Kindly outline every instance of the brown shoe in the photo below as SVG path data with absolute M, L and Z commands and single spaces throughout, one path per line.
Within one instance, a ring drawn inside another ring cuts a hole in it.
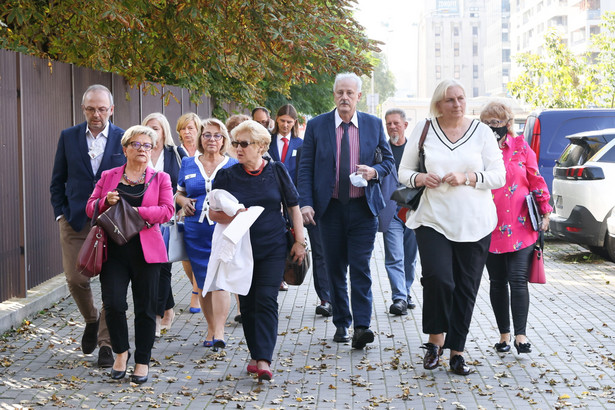
M 442 347 L 436 345 L 432 343 L 426 343 L 421 346 L 421 348 L 426 349 L 425 355 L 423 361 L 424 369 L 431 370 L 437 368 L 439 365 L 439 360 L 442 353 Z
M 101 368 L 109 368 L 113 366 L 114 362 L 114 358 L 112 353 L 112 349 L 108 346 L 102 346 L 99 348 L 98 361 L 98 366 Z

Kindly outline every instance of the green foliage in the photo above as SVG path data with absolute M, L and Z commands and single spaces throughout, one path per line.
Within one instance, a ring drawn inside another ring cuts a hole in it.
M 373 70 L 374 86 L 374 90 L 373 92 L 379 95 L 379 103 L 377 107 L 377 112 L 380 112 L 382 104 L 386 99 L 393 96 L 396 90 L 395 85 L 395 79 L 393 73 L 389 70 L 386 57 L 383 53 L 374 54 L 374 66 Z M 370 73 L 362 76 L 363 83 L 362 90 L 363 98 L 359 101 L 358 106 L 359 110 L 368 112 L 370 107 L 367 106 L 367 95 L 372 93 L 372 77 Z
M 577 56 L 570 51 L 556 31 L 551 30 L 545 36 L 545 56 L 528 53 L 521 53 L 515 57 L 517 63 L 522 67 L 523 71 L 516 79 L 508 84 L 508 89 L 514 97 L 522 100 L 534 107 L 549 108 L 580 108 L 597 106 L 601 105 L 601 98 L 602 92 L 597 75 L 598 67 L 592 64 L 590 53 Z
M 277 94 L 295 99 L 292 90 L 316 83 L 320 77 L 343 71 L 368 72 L 372 69 L 367 55 L 377 50 L 376 43 L 365 36 L 362 28 L 352 17 L 353 0 L 297 0 L 290 2 L 283 0 L 90 0 L 86 2 L 75 0 L 4 0 L 0 12 L 0 47 L 55 61 L 65 62 L 122 75 L 132 85 L 154 83 L 184 87 L 191 91 L 195 100 L 204 95 L 213 97 L 215 104 L 214 112 L 218 112 L 223 103 L 234 101 L 248 107 L 261 103 L 269 96 Z
M 334 74 L 316 74 L 315 77 L 317 81 L 314 83 L 299 85 L 294 85 L 290 87 L 290 93 L 288 97 L 279 92 L 270 92 L 264 105 L 269 108 L 274 116 L 278 109 L 285 104 L 293 104 L 299 113 L 314 116 L 334 109 L 333 92 L 333 87 L 335 76 Z

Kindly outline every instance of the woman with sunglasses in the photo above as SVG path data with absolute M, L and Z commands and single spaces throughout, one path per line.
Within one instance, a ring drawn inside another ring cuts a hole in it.
M 524 136 L 515 136 L 513 129 L 513 114 L 511 108 L 500 102 L 494 101 L 487 104 L 480 113 L 480 120 L 491 128 L 502 152 L 506 170 L 506 184 L 501 188 L 492 190 L 493 198 L 497 210 L 498 222 L 492 234 L 486 265 L 490 280 L 490 298 L 500 335 L 499 341 L 493 346 L 497 352 L 505 353 L 511 350 L 510 317 L 512 311 L 515 338 L 513 344 L 518 354 L 531 352 L 531 344 L 527 341 L 526 328 L 529 306 L 528 274 L 534 246 L 539 234 L 532 227 L 525 198 L 529 192 L 533 194 L 542 216 L 541 229 L 548 230 L 549 218 L 552 208 L 549 204 L 550 195 L 545 181 L 539 173 L 536 156 L 525 140 Z
M 203 346 L 216 349 L 227 347 L 224 338 L 224 324 L 230 308 L 230 297 L 227 291 L 217 291 L 209 292 L 203 297 L 202 292 L 211 251 L 211 244 L 214 227 L 214 222 L 209 218 L 206 197 L 218 172 L 237 163 L 235 159 L 225 155 L 229 145 L 229 137 L 225 125 L 219 120 L 213 118 L 203 120 L 200 136 L 197 142 L 198 151 L 195 157 L 187 157 L 183 159 L 178 181 L 177 202 L 182 208 L 185 216 L 185 225 L 184 240 L 198 290 L 200 306 L 208 325 L 206 337 Z
M 163 172 L 156 173 L 148 164 L 158 137 L 155 131 L 148 127 L 137 125 L 126 130 L 121 141 L 127 161 L 125 165 L 103 172 L 86 206 L 86 213 L 92 219 L 96 204 L 100 213 L 117 204 L 120 198 L 136 209 L 147 224 L 138 234 L 122 246 L 108 239 L 107 261 L 103 263 L 100 278 L 102 298 L 113 351 L 116 355 L 111 372 L 111 379 L 119 380 L 125 377 L 130 357 L 130 348 L 126 312 L 128 305 L 126 300 L 127 290 L 130 282 L 133 298 L 135 330 L 134 372 L 131 377 L 132 383 L 142 384 L 148 380 L 149 366 L 155 333 L 159 275 L 161 264 L 167 262 L 166 248 L 158 224 L 168 222 L 173 214 L 173 192 L 169 175 Z
M 226 190 L 247 208 L 251 206 L 261 206 L 265 209 L 250 228 L 250 235 L 254 265 L 251 284 L 247 296 L 239 295 L 243 330 L 251 358 L 247 368 L 248 373 L 256 374 L 259 380 L 271 380 L 273 376 L 270 367 L 276 342 L 278 327 L 278 307 L 277 298 L 285 264 L 287 248 L 286 226 L 281 212 L 282 194 L 283 190 L 294 227 L 302 227 L 302 219 L 298 204 L 298 193 L 285 167 L 277 162 L 267 161 L 263 157 L 271 142 L 271 136 L 267 129 L 252 119 L 242 123 L 232 130 L 233 145 L 236 149 L 239 164 L 222 170 L 217 177 L 212 188 Z M 294 242 L 290 253 L 300 263 L 305 256 L 307 245 L 305 241 L 304 229 L 294 229 Z M 230 217 L 221 211 L 210 210 L 210 217 L 217 222 L 230 223 L 235 216 Z

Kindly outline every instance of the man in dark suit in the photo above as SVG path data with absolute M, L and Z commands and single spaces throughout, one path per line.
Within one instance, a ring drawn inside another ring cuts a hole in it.
M 354 321 L 353 348 L 360 349 L 374 341 L 374 334 L 370 329 L 372 306 L 371 277 L 369 263 L 373 249 L 378 224 L 377 215 L 385 205 L 379 181 L 390 173 L 395 165 L 387 142 L 381 120 L 368 114 L 355 111 L 361 95 L 361 79 L 351 72 L 337 75 L 334 86 L 334 98 L 336 109 L 310 120 L 307 125 L 298 175 L 298 188 L 304 224 L 320 224 L 321 233 L 330 285 L 333 309 L 333 321 L 337 329 L 334 338 L 335 342 L 349 342 L 348 328 Z M 350 310 L 346 277 L 349 266 L 350 272 L 352 315 Z M 350 181 L 350 174 L 355 172 L 359 180 Z
M 109 90 L 103 85 L 92 85 L 84 93 L 81 105 L 86 121 L 61 132 L 56 153 L 50 187 L 51 201 L 56 219 L 59 224 L 63 266 L 69 289 L 86 323 L 81 345 L 84 354 L 91 354 L 99 345 L 98 366 L 103 367 L 111 367 L 114 362 L 109 335 L 104 314 L 100 314 L 95 305 L 89 278 L 77 272 L 76 267 L 78 253 L 90 229 L 89 220 L 85 211 L 86 203 L 103 171 L 122 165 L 126 160 L 122 150 L 121 139 L 124 131 L 108 121 L 114 110 L 113 98 Z

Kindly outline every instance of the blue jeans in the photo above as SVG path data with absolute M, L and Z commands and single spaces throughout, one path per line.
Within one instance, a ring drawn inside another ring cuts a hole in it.
M 392 296 L 393 302 L 400 299 L 407 301 L 410 294 L 410 289 L 414 281 L 415 275 L 415 265 L 418 249 L 415 234 L 413 230 L 406 227 L 402 220 L 396 215 L 395 215 L 387 231 L 383 233 L 383 237 L 385 254 L 385 266 L 391 286 Z

